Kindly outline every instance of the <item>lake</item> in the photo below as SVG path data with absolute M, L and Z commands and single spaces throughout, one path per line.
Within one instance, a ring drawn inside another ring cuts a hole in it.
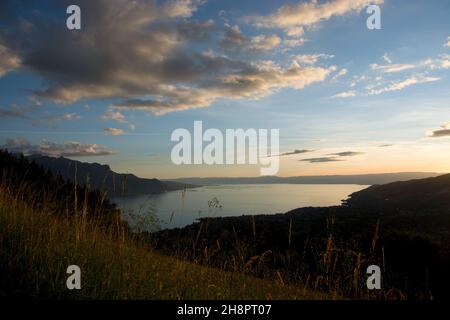
M 124 211 L 124 218 L 136 232 L 140 230 L 153 231 L 159 229 L 182 227 L 192 223 L 202 217 L 216 217 L 283 213 L 296 208 L 310 206 L 325 206 L 340 205 L 342 200 L 347 198 L 350 194 L 368 187 L 363 185 L 318 185 L 296 184 L 256 184 L 246 185 L 241 184 L 237 185 L 225 185 L 207 186 L 181 191 L 173 191 L 161 194 L 144 196 L 124 197 L 118 197 L 111 199 Z

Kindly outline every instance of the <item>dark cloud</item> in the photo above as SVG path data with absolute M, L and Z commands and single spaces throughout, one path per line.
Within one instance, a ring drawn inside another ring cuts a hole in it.
M 379 147 L 390 147 L 395 145 L 392 144 L 383 144 L 381 145 L 377 146 Z
M 310 158 L 298 160 L 298 161 L 314 163 L 318 163 L 335 162 L 339 162 L 344 160 L 340 159 L 339 159 L 335 157 L 320 157 L 316 158 Z
M 440 129 L 433 130 L 428 132 L 428 136 L 434 138 L 438 138 L 450 136 L 450 122 L 448 122 L 441 125 Z
M 228 51 L 237 50 L 239 50 L 243 48 L 248 44 L 248 40 L 246 36 L 242 33 L 238 25 L 232 26 L 226 25 L 224 31 L 223 37 L 220 44 L 222 48 Z
M 22 107 L 17 105 L 13 105 L 9 108 L 0 108 L 0 118 L 18 118 L 27 119 L 28 117 L 28 112 L 32 109 L 28 107 Z
M 282 153 L 279 155 L 277 156 L 285 156 L 301 154 L 312 152 L 316 151 L 315 150 L 303 149 L 295 149 L 295 150 L 288 152 Z
M 345 151 L 347 152 L 343 152 L 328 154 L 331 156 L 345 157 L 349 157 L 356 156 L 364 154 L 363 152 L 357 152 L 349 151 Z
M 202 42 L 210 39 L 215 25 L 213 20 L 201 21 L 193 20 L 195 21 L 184 21 L 178 25 L 178 32 L 184 39 L 194 41 L 198 41 Z
M 113 151 L 103 146 L 95 144 L 86 144 L 74 141 L 69 141 L 61 144 L 44 140 L 36 145 L 32 144 L 26 139 L 19 138 L 17 139 L 7 139 L 5 144 L 1 146 L 2 149 L 6 149 L 13 153 L 22 153 L 26 155 L 38 154 L 56 157 L 62 156 L 69 157 L 100 156 L 113 155 Z
M 450 129 L 439 129 L 437 130 L 432 131 L 427 135 L 430 137 L 437 138 L 450 136 Z
M 214 47 L 214 43 L 207 42 L 205 46 L 191 46 L 191 41 L 207 41 L 214 27 L 211 21 L 189 20 L 202 1 L 198 0 L 176 0 L 163 2 L 147 0 L 130 1 L 126 0 L 77 0 L 82 12 L 82 30 L 70 31 L 65 27 L 66 7 L 72 2 L 68 0 L 45 2 L 46 9 L 41 11 L 42 3 L 17 0 L 1 4 L 10 15 L 0 30 L 0 44 L 4 46 L 4 51 L 25 69 L 38 74 L 46 80 L 44 89 L 34 92 L 36 96 L 60 103 L 72 103 L 82 98 L 120 98 L 115 107 L 125 109 L 139 109 L 158 114 L 179 110 L 206 107 L 219 98 L 241 99 L 258 98 L 272 94 L 282 88 L 301 89 L 312 83 L 324 81 L 335 68 L 310 66 L 304 68 L 293 61 L 291 66 L 283 67 L 272 62 L 262 61 L 249 62 L 245 57 L 225 55 L 218 49 L 199 53 L 200 47 Z M 279 40 L 276 36 L 264 35 L 248 38 L 238 31 L 230 28 L 225 31 L 229 46 L 245 45 L 258 50 L 268 50 L 277 46 Z M 6 72 L 14 67 L 1 61 L 0 66 Z

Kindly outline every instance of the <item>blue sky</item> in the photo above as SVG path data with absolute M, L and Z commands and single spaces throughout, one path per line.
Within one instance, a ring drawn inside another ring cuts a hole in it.
M 259 166 L 176 166 L 170 161 L 171 133 L 176 128 L 192 129 L 194 120 L 202 120 L 205 128 L 280 128 L 280 152 L 305 149 L 312 152 L 281 157 L 279 176 L 411 171 L 430 171 L 449 172 L 450 100 L 450 3 L 446 1 L 343 0 L 331 1 L 136 1 L 134 6 L 128 1 L 42 1 L 31 4 L 23 0 L 0 4 L 0 144 L 14 151 L 35 152 L 66 156 L 83 161 L 106 163 L 119 172 L 131 172 L 144 177 L 168 178 L 198 176 L 254 176 L 259 174 Z M 82 14 L 82 30 L 68 31 L 65 25 L 67 4 L 79 4 Z M 381 7 L 382 30 L 368 30 L 366 8 L 372 2 Z M 331 154 L 350 151 L 355 155 L 337 158 Z M 301 161 L 313 158 L 321 161 Z

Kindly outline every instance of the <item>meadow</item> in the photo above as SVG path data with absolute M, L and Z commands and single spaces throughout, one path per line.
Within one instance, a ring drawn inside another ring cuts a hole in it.
M 156 252 L 149 243 L 129 231 L 127 225 L 120 220 L 120 216 L 101 194 L 93 193 L 50 176 L 37 166 L 31 165 L 24 159 L 17 160 L 5 153 L 1 153 L 2 162 L 10 165 L 4 167 L 0 185 L 0 295 L 7 297 L 31 297 L 37 299 L 322 299 L 329 295 L 296 286 L 291 286 L 275 281 L 269 281 L 242 274 L 207 267 Z M 68 290 L 66 286 L 66 268 L 74 264 L 81 268 L 81 290 Z M 58 205 L 54 203 L 56 193 L 60 198 L 63 191 L 67 193 Z M 40 180 L 29 179 L 40 176 Z

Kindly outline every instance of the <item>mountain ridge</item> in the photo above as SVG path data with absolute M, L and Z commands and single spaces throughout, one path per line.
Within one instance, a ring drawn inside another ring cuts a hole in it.
M 109 165 L 105 164 L 83 162 L 62 157 L 57 158 L 35 154 L 26 157 L 54 173 L 61 175 L 63 178 L 72 182 L 76 182 L 82 186 L 87 184 L 90 188 L 105 191 L 111 196 L 130 196 L 146 194 L 154 194 L 194 187 L 193 185 L 170 181 L 171 180 L 164 181 L 154 178 L 150 179 L 137 177 L 136 175 L 129 173 L 117 173 L 112 170 Z
M 374 185 L 390 183 L 394 182 L 428 178 L 443 175 L 443 173 L 429 172 L 399 172 L 395 173 L 382 173 L 366 174 L 344 175 L 321 175 L 301 176 L 285 177 L 273 176 L 251 177 L 209 177 L 205 178 L 195 177 L 170 179 L 174 181 L 182 183 L 187 183 L 204 185 L 227 184 L 274 184 L 278 183 L 295 184 L 349 184 Z

